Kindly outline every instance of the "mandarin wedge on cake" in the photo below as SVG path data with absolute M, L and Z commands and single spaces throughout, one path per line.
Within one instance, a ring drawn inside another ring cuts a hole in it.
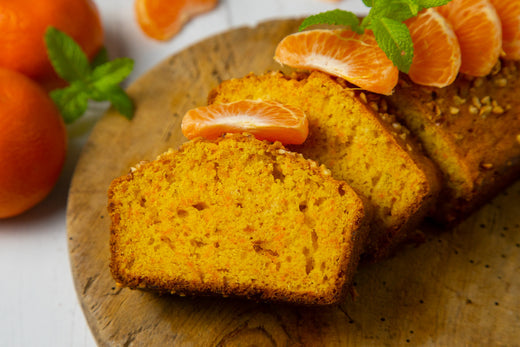
M 505 54 L 504 58 L 510 60 L 520 60 L 520 1 L 516 0 L 490 0 L 494 6 L 500 18 L 502 25 L 502 30 L 503 50 Z
M 413 17 L 405 22 L 409 29 L 414 46 L 414 57 L 408 75 L 415 83 L 423 85 L 438 87 L 444 87 L 452 83 L 457 76 L 461 65 L 461 50 L 456 36 L 449 22 L 441 15 L 432 8 L 430 8 L 420 13 L 417 17 Z
M 487 0 L 453 0 L 447 4 L 436 8 L 439 13 L 445 17 L 452 26 L 458 39 L 461 50 L 461 63 L 460 72 L 473 76 L 484 76 L 489 74 L 496 63 L 502 51 L 502 29 L 500 19 L 493 5 Z
M 298 108 L 273 101 L 251 100 L 239 100 L 234 102 L 221 104 L 214 104 L 189 110 L 183 118 L 181 127 L 183 133 L 189 140 L 199 136 L 208 139 L 215 139 L 228 132 L 236 133 L 247 132 L 262 140 L 279 141 L 284 144 L 300 144 L 304 142 L 308 134 L 308 121 L 305 113 Z
M 372 32 L 368 30 L 361 35 L 349 30 L 337 30 L 315 29 L 296 33 L 285 37 L 277 46 L 274 59 L 280 63 L 297 69 L 318 70 L 342 78 L 363 89 L 382 94 L 391 94 L 398 80 L 398 70 L 378 45 Z

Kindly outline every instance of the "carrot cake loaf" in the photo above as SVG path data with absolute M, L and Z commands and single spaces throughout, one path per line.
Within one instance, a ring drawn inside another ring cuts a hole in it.
M 434 200 L 439 189 L 439 180 L 434 165 L 420 152 L 420 148 L 415 145 L 405 128 L 393 120 L 393 116 L 385 112 L 385 106 L 378 97 L 349 87 L 344 80 L 319 72 L 287 76 L 277 71 L 258 76 L 253 74 L 225 81 L 212 91 L 208 98 L 208 103 L 225 103 L 243 99 L 253 99 L 272 100 L 300 108 L 306 113 L 309 121 L 309 136 L 303 145 L 291 146 L 292 150 L 302 153 L 306 157 L 323 164 L 330 169 L 334 178 L 348 182 L 353 188 L 368 198 L 375 211 L 366 252 L 367 258 L 380 258 L 388 255 L 392 249 L 406 237 L 408 231 L 415 227 L 423 218 Z
M 333 304 L 343 299 L 357 265 L 360 251 L 364 242 L 367 213 L 364 202 L 347 183 L 333 179 L 328 169 L 285 149 L 279 142 L 271 143 L 243 134 L 228 134 L 214 141 L 198 138 L 185 143 L 178 151 L 170 150 L 153 161 L 139 164 L 127 175 L 114 179 L 108 191 L 108 210 L 111 217 L 111 271 L 118 284 L 132 288 L 145 288 L 167 293 L 233 296 L 245 297 L 263 301 L 285 301 L 302 304 Z
M 443 223 L 453 223 L 459 221 L 520 176 L 520 62 L 502 61 L 497 65 L 492 73 L 486 77 L 472 78 L 461 74 L 452 85 L 444 88 L 425 87 L 416 85 L 403 75 L 393 95 L 387 98 L 393 113 L 403 121 L 411 131 L 419 137 L 426 151 L 442 171 L 444 178 L 442 196 L 435 211 L 435 219 Z

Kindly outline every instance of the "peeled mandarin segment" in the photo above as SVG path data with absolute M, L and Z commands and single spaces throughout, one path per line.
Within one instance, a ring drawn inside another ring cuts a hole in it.
M 502 23 L 502 30 L 503 50 L 505 54 L 504 59 L 520 60 L 520 1 L 516 0 L 491 0 L 491 2 L 494 6 Z
M 439 13 L 445 17 L 452 26 L 458 39 L 461 50 L 461 64 L 460 71 L 469 75 L 476 76 L 484 76 L 490 73 L 492 69 L 497 62 L 502 50 L 502 32 L 500 19 L 493 5 L 487 0 L 453 0 L 446 5 L 435 8 Z
M 184 136 L 190 139 L 201 137 L 208 139 L 215 139 L 226 133 L 240 133 L 245 132 L 253 134 L 258 139 L 272 141 L 279 141 L 284 144 L 302 144 L 308 136 L 308 121 L 306 115 L 298 108 L 271 101 L 251 100 L 242 100 L 236 102 L 221 104 L 214 104 L 193 109 L 187 112 L 182 121 L 181 128 Z
M 135 0 L 135 9 L 137 20 L 141 28 L 146 35 L 155 39 L 165 41 L 177 34 L 185 23 L 195 16 L 211 10 L 218 4 L 218 0 L 177 0 L 173 1 L 169 0 Z
M 361 88 L 372 92 L 390 95 L 398 80 L 398 70 L 377 44 L 372 32 L 367 30 L 362 36 L 350 30 L 320 30 L 310 30 L 289 35 L 284 38 L 277 46 L 274 59 L 279 63 L 298 69 L 319 70 L 344 79 Z
M 417 16 L 410 19 L 405 22 L 410 31 L 414 47 L 414 57 L 408 74 L 411 80 L 418 84 L 423 85 L 437 87 L 441 88 L 453 83 L 458 74 L 461 64 L 461 50 L 456 36 L 451 26 L 447 20 L 432 8 L 422 12 Z

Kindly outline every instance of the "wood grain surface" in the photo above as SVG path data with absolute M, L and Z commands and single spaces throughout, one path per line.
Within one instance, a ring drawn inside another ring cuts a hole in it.
M 141 160 L 151 160 L 170 147 L 176 148 L 185 140 L 180 131 L 180 119 L 188 109 L 206 104 L 207 93 L 222 80 L 280 68 L 272 59 L 276 44 L 286 35 L 296 31 L 299 20 L 278 20 L 260 24 L 254 28 L 238 28 L 203 41 L 167 59 L 136 81 L 128 90 L 136 105 L 135 118 L 130 122 L 111 109 L 96 125 L 79 160 L 70 188 L 67 215 L 70 259 L 76 290 L 89 325 L 100 346 L 252 346 L 379 346 L 383 345 L 460 346 L 492 345 L 519 346 L 520 308 L 520 182 L 514 185 L 453 230 L 434 230 L 424 226 L 426 241 L 420 245 L 406 246 L 394 257 L 377 264 L 361 266 L 355 278 L 355 294 L 338 307 L 316 308 L 257 303 L 232 299 L 162 296 L 142 291 L 117 288 L 109 272 L 109 220 L 106 209 L 106 191 L 112 179 L 128 172 L 129 168 Z

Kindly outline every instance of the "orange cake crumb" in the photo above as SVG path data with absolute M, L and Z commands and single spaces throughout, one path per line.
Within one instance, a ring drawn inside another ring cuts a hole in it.
M 368 257 L 379 258 L 387 256 L 401 241 L 407 237 L 407 232 L 417 225 L 433 203 L 439 188 L 437 173 L 432 163 L 424 157 L 407 132 L 391 115 L 385 112 L 384 105 L 380 105 L 377 95 L 351 89 L 343 80 L 334 78 L 324 73 L 301 74 L 290 77 L 279 72 L 272 72 L 259 76 L 251 74 L 242 78 L 236 78 L 223 82 L 210 93 L 208 103 L 224 103 L 242 99 L 253 99 L 272 100 L 297 107 L 306 112 L 309 122 L 309 134 L 306 141 L 301 145 L 289 148 L 330 168 L 333 176 L 337 179 L 346 181 L 356 190 L 368 198 L 375 210 L 367 252 Z
M 364 226 L 367 212 L 362 200 L 346 183 L 333 179 L 328 169 L 287 150 L 278 142 L 272 144 L 244 134 L 229 134 L 214 141 L 197 138 L 186 143 L 177 151 L 171 150 L 159 156 L 156 160 L 138 165 L 128 175 L 117 178 L 111 184 L 108 194 L 108 208 L 111 218 L 111 269 L 113 276 L 120 285 L 132 288 L 146 288 L 168 293 L 237 296 L 270 301 L 285 301 L 303 304 L 331 304 L 342 300 L 355 270 L 366 233 Z

